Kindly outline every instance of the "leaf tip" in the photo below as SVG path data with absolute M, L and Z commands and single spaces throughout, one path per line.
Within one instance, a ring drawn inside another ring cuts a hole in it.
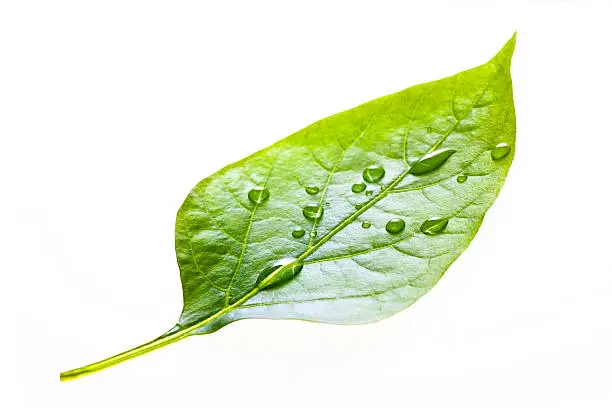
M 516 42 L 517 31 L 515 31 L 512 36 L 501 49 L 492 60 L 492 61 L 500 64 L 509 66 L 512 59 L 513 53 L 515 48 Z

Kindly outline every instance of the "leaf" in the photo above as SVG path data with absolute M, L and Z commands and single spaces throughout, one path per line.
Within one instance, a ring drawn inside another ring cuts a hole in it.
M 176 250 L 183 288 L 184 307 L 177 326 L 157 340 L 99 363 L 107 366 L 188 336 L 209 333 L 233 321 L 249 318 L 294 319 L 340 324 L 358 324 L 378 321 L 408 307 L 433 287 L 454 260 L 467 248 L 502 186 L 514 154 L 515 122 L 510 67 L 515 40 L 514 36 L 490 62 L 454 76 L 408 88 L 322 120 L 202 180 L 187 197 L 176 217 Z M 88 372 L 87 366 L 76 370 L 72 377 Z M 509 146 L 509 151 L 500 158 L 500 146 Z M 352 186 L 367 182 L 366 190 Z

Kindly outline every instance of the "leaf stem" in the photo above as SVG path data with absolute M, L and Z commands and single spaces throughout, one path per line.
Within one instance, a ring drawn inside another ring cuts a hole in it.
M 167 336 L 163 336 L 134 348 L 94 363 L 89 364 L 82 367 L 70 370 L 60 373 L 60 381 L 68 381 L 102 370 L 138 356 L 152 351 L 183 339 L 191 335 L 196 330 L 208 324 L 222 316 L 230 312 L 243 304 L 249 299 L 259 292 L 260 288 L 256 287 L 236 302 L 220 310 L 216 313 L 205 319 L 191 326 L 187 327 Z M 272 279 L 272 276 L 278 274 L 283 267 L 273 273 L 267 278 Z

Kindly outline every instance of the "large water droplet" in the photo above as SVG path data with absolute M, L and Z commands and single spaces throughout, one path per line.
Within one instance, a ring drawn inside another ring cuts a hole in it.
M 370 223 L 366 221 L 364 221 L 364 223 L 363 221 L 361 225 L 362 227 L 362 228 L 366 229 L 371 227 L 371 223 Z
M 355 183 L 357 184 L 353 184 L 351 190 L 354 193 L 359 193 L 363 192 L 366 188 L 366 184 L 364 183 Z
M 498 160 L 502 159 L 507 156 L 510 152 L 511 151 L 511 147 L 506 143 L 498 143 L 491 151 L 491 156 L 493 160 Z
M 296 258 L 284 258 L 279 260 L 269 267 L 264 269 L 260 274 L 257 280 L 256 284 L 260 289 L 265 290 L 280 286 L 292 280 L 300 273 L 303 268 L 303 264 L 299 263 Z M 278 272 L 266 282 L 263 281 L 275 272 Z
M 449 219 L 441 217 L 431 217 L 422 223 L 420 229 L 424 234 L 429 235 L 435 235 L 440 233 L 447 227 Z
M 260 204 L 264 202 L 268 199 L 270 195 L 269 190 L 263 187 L 258 186 L 253 188 L 248 192 L 248 198 L 252 203 L 256 204 Z
M 435 151 L 428 153 L 412 164 L 408 172 L 414 175 L 420 175 L 428 173 L 437 169 L 443 165 L 456 150 L 450 149 L 440 149 Z
M 320 190 L 319 187 L 311 185 L 310 186 L 306 186 L 305 189 L 306 193 L 310 195 L 314 195 L 318 194 Z
M 323 215 L 324 210 L 323 207 L 316 205 L 311 205 L 303 208 L 303 216 L 309 220 L 314 221 L 321 219 Z
M 468 179 L 467 175 L 462 174 L 457 176 L 456 181 L 459 183 L 464 183 Z
M 372 165 L 363 170 L 362 176 L 365 181 L 369 183 L 375 183 L 381 180 L 385 176 L 385 171 L 383 167 L 378 165 Z
M 396 234 L 402 232 L 405 228 L 405 221 L 402 219 L 398 218 L 394 218 L 387 222 L 386 227 L 387 232 L 391 233 L 392 234 Z
M 373 194 L 373 190 L 369 190 L 367 191 L 366 191 L 365 195 L 368 196 L 372 196 Z
M 298 228 L 293 231 L 292 232 L 292 237 L 295 238 L 300 238 L 304 236 L 305 234 L 305 230 L 302 228 Z

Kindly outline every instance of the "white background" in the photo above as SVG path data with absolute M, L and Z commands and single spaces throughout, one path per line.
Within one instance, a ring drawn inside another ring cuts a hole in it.
M 610 55 L 612 35 L 610 2 L 560 1 L 454 2 L 424 1 L 418 2 L 265 2 L 5 1 L 0 8 L 0 123 L 2 328 L 0 407 L 97 407 L 220 406 L 243 407 L 465 407 L 612 407 L 612 289 L 610 176 L 612 156 Z M 409 309 L 373 325 L 345 327 L 290 321 L 239 321 L 210 336 L 194 337 L 88 377 L 60 385 L 58 372 L 101 359 L 156 337 L 173 325 L 181 309 L 181 288 L 174 255 L 174 214 L 193 185 L 201 178 L 321 118 L 382 95 L 479 65 L 494 55 L 515 30 L 519 30 L 513 70 L 518 125 L 516 158 L 505 186 L 471 246 L 430 293 Z

